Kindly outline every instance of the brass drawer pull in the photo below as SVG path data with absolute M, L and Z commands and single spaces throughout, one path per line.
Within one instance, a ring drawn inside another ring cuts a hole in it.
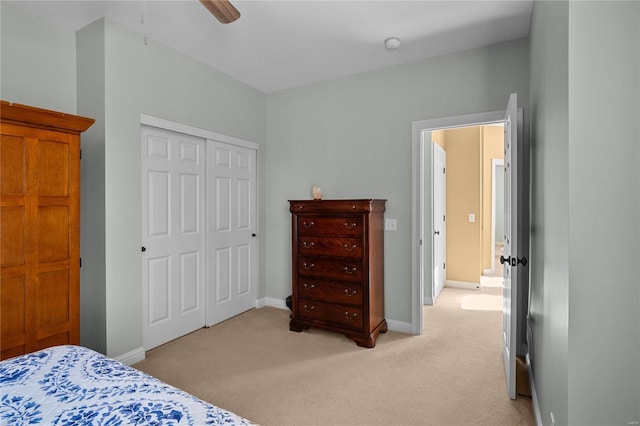
M 356 319 L 357 317 L 357 313 L 350 314 L 348 311 L 345 311 L 345 319 L 352 320 Z
M 305 221 L 304 220 L 303 225 L 306 228 L 310 228 L 314 226 L 315 224 L 316 223 L 312 221 L 310 222 Z
M 304 261 L 303 266 L 306 270 L 310 270 L 314 268 L 315 266 L 315 264 L 313 263 L 308 264 L 305 262 Z
M 357 247 L 356 243 L 355 245 L 354 243 L 350 248 L 346 242 L 343 246 L 344 250 L 347 251 L 351 252 L 355 250 Z
M 354 229 L 357 225 L 357 223 L 353 223 L 349 224 L 350 223 L 346 222 L 344 224 L 345 229 L 350 230 Z
M 308 243 L 307 241 L 303 241 L 303 248 L 311 248 L 315 246 L 315 243 L 313 242 Z
M 304 310 L 307 312 L 311 312 L 315 310 L 315 306 L 311 305 L 313 306 L 304 305 Z
M 345 287 L 344 292 L 347 296 L 352 297 L 356 295 L 357 294 L 357 290 L 353 290 L 351 291 Z
M 305 290 L 311 290 L 315 288 L 315 285 L 314 284 L 310 284 L 304 283 L 303 286 Z
M 357 270 L 357 268 L 355 267 L 350 268 L 347 266 L 344 267 L 344 271 L 346 274 L 353 275 Z

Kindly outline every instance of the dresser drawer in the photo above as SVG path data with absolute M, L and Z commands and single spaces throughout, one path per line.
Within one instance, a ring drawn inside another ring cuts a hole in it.
M 345 327 L 356 329 L 364 329 L 363 310 L 359 308 L 304 299 L 301 299 L 298 306 L 298 316 L 303 319 L 316 320 L 339 324 Z
M 300 298 L 311 299 L 329 302 L 359 306 L 363 306 L 363 290 L 360 284 L 317 279 L 313 278 L 301 277 L 298 283 L 298 295 Z
M 332 256 L 347 258 L 354 258 L 361 259 L 363 252 L 363 242 L 361 238 L 343 238 L 333 237 L 311 236 L 299 236 L 297 246 L 299 255 L 309 255 Z
M 362 262 L 323 258 L 298 257 L 298 273 L 303 276 L 333 278 L 342 281 L 354 281 L 359 282 L 363 279 Z
M 299 235 L 326 235 L 349 236 L 359 236 L 363 235 L 364 220 L 362 216 L 328 217 L 306 216 L 297 216 L 297 231 Z

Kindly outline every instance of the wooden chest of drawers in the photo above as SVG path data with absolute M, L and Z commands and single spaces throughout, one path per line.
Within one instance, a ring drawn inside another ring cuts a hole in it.
M 342 333 L 362 347 L 374 348 L 378 334 L 388 329 L 384 314 L 384 220 L 385 200 L 366 199 L 362 200 L 290 200 L 290 210 L 292 214 L 292 312 L 290 330 L 299 332 L 312 326 Z

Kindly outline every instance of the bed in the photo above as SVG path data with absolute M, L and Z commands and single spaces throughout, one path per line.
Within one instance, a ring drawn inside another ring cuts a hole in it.
M 86 348 L 68 345 L 53 347 L 0 362 L 0 424 L 21 425 L 39 424 L 46 425 L 250 425 L 249 421 L 233 413 L 207 403 L 187 393 L 135 369 Z

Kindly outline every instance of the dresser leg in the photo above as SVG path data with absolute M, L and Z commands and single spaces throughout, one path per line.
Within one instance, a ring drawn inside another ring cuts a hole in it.
M 358 346 L 368 348 L 374 348 L 375 346 L 375 339 L 371 338 L 357 338 L 351 337 L 355 342 Z
M 290 323 L 290 331 L 299 332 L 301 332 L 306 329 L 309 329 L 309 326 L 303 325 L 298 323 L 293 320 L 291 320 Z

